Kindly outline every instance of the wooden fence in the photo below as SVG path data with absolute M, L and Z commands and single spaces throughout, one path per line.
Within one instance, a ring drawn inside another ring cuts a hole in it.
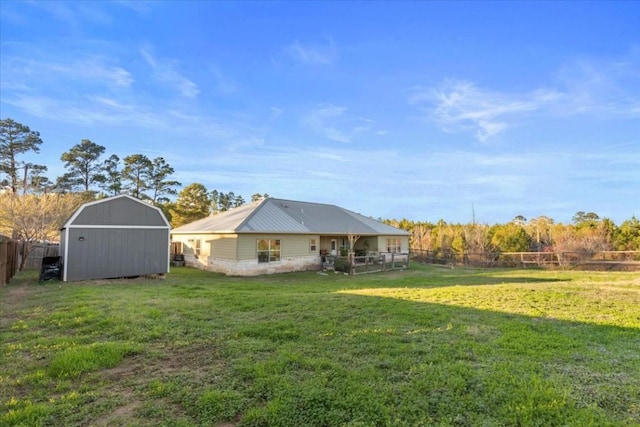
M 0 285 L 4 285 L 7 284 L 17 271 L 19 266 L 18 247 L 18 243 L 7 236 L 0 235 Z
M 53 244 L 32 244 L 23 269 L 26 270 L 39 270 L 42 266 L 42 261 L 43 257 L 48 257 L 59 256 L 59 244 Z M 20 244 L 20 249 L 22 249 L 22 245 L 26 243 L 22 242 Z
M 517 267 L 521 268 L 536 267 L 577 268 L 599 270 L 640 270 L 640 251 L 604 251 L 590 252 L 586 251 L 576 252 L 567 251 L 561 252 L 514 252 L 492 253 L 467 253 L 461 254 L 451 251 L 428 251 L 412 249 L 411 256 L 414 261 L 422 263 L 451 266 L 488 267 Z

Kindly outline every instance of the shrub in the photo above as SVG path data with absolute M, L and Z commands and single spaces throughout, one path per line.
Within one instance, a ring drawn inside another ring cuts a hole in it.
M 340 257 L 341 258 L 336 258 L 334 264 L 334 269 L 337 271 L 348 273 L 350 268 L 350 264 L 348 258 L 344 258 Z

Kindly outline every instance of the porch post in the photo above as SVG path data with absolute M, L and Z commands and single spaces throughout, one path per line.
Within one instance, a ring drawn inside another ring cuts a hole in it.
M 349 270 L 349 275 L 354 275 L 354 252 L 350 251 L 348 252 Z

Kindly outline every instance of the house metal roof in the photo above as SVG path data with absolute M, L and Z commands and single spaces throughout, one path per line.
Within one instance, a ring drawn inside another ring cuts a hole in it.
M 344 235 L 352 233 L 362 235 L 408 235 L 409 233 L 405 231 L 334 205 L 270 198 L 238 207 L 173 229 L 171 233 L 266 233 Z

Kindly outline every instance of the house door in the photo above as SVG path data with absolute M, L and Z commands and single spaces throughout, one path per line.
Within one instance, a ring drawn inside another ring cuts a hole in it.
M 331 255 L 336 256 L 337 254 L 337 240 L 335 239 L 331 239 Z

